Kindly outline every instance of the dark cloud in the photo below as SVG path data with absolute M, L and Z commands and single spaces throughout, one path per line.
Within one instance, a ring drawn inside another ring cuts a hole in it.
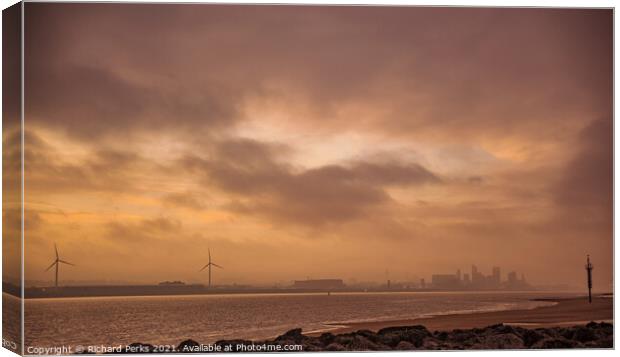
M 242 90 L 232 93 L 229 87 L 218 81 L 207 81 L 200 78 L 182 77 L 177 76 L 182 70 L 173 66 L 159 67 L 150 72 L 138 68 L 125 70 L 119 64 L 118 49 L 124 48 L 135 55 L 145 55 L 147 41 L 130 36 L 144 30 L 134 16 L 143 17 L 143 13 L 112 11 L 118 15 L 125 13 L 129 15 L 124 21 L 120 17 L 115 30 L 108 21 L 101 22 L 100 13 L 81 6 L 27 6 L 26 57 L 26 114 L 31 122 L 41 124 L 56 130 L 63 130 L 77 138 L 90 140 L 113 136 L 126 136 L 132 133 L 161 129 L 188 130 L 193 133 L 204 132 L 223 125 L 230 125 L 237 115 L 237 106 Z M 144 69 L 150 69 L 148 62 L 159 61 L 148 55 L 139 59 Z M 150 31 L 158 29 L 156 22 L 167 15 L 160 12 L 159 16 L 151 17 Z M 109 38 L 109 31 L 120 31 L 120 37 Z M 85 27 L 78 31 L 74 26 L 81 22 Z M 173 52 L 157 54 L 170 56 Z
M 175 207 L 181 207 L 199 211 L 206 209 L 206 206 L 202 199 L 199 198 L 203 196 L 202 195 L 195 193 L 188 192 L 184 193 L 172 193 L 167 195 L 162 198 L 164 204 Z
M 123 242 L 123 244 L 134 243 L 143 243 L 154 240 L 167 239 L 172 239 L 176 236 L 180 235 L 182 225 L 180 221 L 174 219 L 162 217 L 151 219 L 144 219 L 138 222 L 132 223 L 123 222 L 123 223 L 114 221 L 107 224 L 105 228 L 105 237 L 111 240 Z
M 599 119 L 593 121 L 584 128 L 579 135 L 579 140 L 576 146 L 577 152 L 564 169 L 563 176 L 559 183 L 555 186 L 555 198 L 557 203 L 570 209 L 583 209 L 585 214 L 590 207 L 600 209 L 607 214 L 611 214 L 613 199 L 613 127 L 611 119 Z
M 132 175 L 141 174 L 132 169 L 140 168 L 145 169 L 155 167 L 154 164 L 132 152 L 107 149 L 97 149 L 82 162 L 67 162 L 62 154 L 31 130 L 26 133 L 24 150 L 25 162 L 24 168 L 25 174 L 24 181 L 28 191 L 64 193 L 68 192 L 91 191 L 114 191 L 121 192 L 136 189 L 138 184 Z
M 329 165 L 311 169 L 299 170 L 276 159 L 280 151 L 272 144 L 264 144 L 251 140 L 235 140 L 221 143 L 215 150 L 217 154 L 214 158 L 208 159 L 189 157 L 184 160 L 185 167 L 205 176 L 204 183 L 208 186 L 214 185 L 238 198 L 230 207 L 239 212 L 270 216 L 279 221 L 288 221 L 309 225 L 344 222 L 358 217 L 368 212 L 369 208 L 391 201 L 385 189 L 391 186 L 411 186 L 441 183 L 439 177 L 417 163 L 383 162 L 385 163 L 356 162 L 340 165 Z
M 429 134 L 451 140 L 463 140 L 471 136 L 494 138 L 518 136 L 531 138 L 547 135 L 578 120 L 577 116 L 594 111 L 606 112 L 611 106 L 611 32 L 612 14 L 610 10 L 386 7 L 331 7 L 97 4 L 27 4 L 27 113 L 40 123 L 89 138 L 143 130 L 184 128 L 190 137 L 228 128 L 253 115 L 242 111 L 248 99 L 282 110 L 315 130 L 349 127 L 353 120 L 360 128 L 428 139 Z M 345 108 L 360 108 L 364 120 L 339 115 Z

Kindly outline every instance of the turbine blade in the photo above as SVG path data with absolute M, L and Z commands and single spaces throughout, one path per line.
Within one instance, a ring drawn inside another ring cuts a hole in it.
M 223 267 L 214 263 L 211 263 L 211 265 L 212 265 L 219 268 L 223 269 Z
M 69 262 L 62 260 L 58 260 L 59 262 L 73 266 L 74 266 L 76 265 Z
M 210 265 L 211 264 L 206 264 L 206 265 L 202 267 L 199 271 L 200 273 L 202 271 Z
M 208 252 L 209 264 L 211 261 L 211 256 L 210 249 L 209 247 Z
M 46 272 L 52 268 L 56 263 L 57 265 L 57 261 L 55 261 L 46 269 L 45 270 Z
M 56 243 L 54 243 L 54 245 L 56 257 L 57 261 L 59 259 L 59 255 Z

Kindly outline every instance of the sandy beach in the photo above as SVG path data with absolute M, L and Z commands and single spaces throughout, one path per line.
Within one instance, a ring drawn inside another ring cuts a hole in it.
M 506 324 L 528 328 L 583 325 L 591 321 L 600 322 L 613 322 L 613 297 L 596 296 L 590 305 L 586 297 L 579 298 L 561 299 L 548 298 L 540 300 L 557 302 L 552 306 L 547 306 L 526 310 L 512 310 L 466 314 L 453 314 L 413 319 L 337 324 L 333 325 L 342 326 L 330 331 L 334 333 L 344 333 L 362 330 L 378 331 L 383 328 L 390 327 L 422 325 L 432 331 L 435 330 L 444 331 L 456 329 L 468 329 L 498 324 Z
M 219 340 L 213 345 L 231 352 L 247 352 L 250 347 L 252 352 L 286 351 L 287 346 L 299 346 L 298 351 L 369 351 L 416 350 L 506 349 L 510 350 L 523 349 L 613 348 L 613 298 L 609 296 L 596 296 L 591 304 L 584 298 L 536 299 L 555 303 L 554 305 L 525 310 L 514 310 L 478 313 L 443 315 L 432 317 L 375 322 L 343 324 L 328 332 L 309 333 L 304 334 L 301 328 L 296 328 L 274 338 L 265 340 Z M 188 339 L 181 342 L 176 348 L 176 352 L 201 352 L 201 344 L 197 341 Z M 153 351 L 154 345 L 135 343 L 127 348 L 139 348 L 144 351 Z

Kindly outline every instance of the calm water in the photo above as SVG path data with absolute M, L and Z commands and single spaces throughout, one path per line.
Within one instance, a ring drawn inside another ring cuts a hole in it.
M 525 308 L 533 308 L 547 303 L 528 301 L 533 297 L 549 296 L 549 293 L 346 293 L 329 295 L 323 294 L 269 294 L 143 297 L 69 298 L 57 299 L 35 299 L 25 301 L 25 320 L 26 346 L 44 347 L 66 345 L 112 345 L 139 342 L 157 344 L 176 344 L 188 338 L 204 343 L 233 338 L 258 339 L 272 337 L 297 327 L 302 327 L 305 332 L 329 329 L 328 323 L 359 321 L 403 319 L 438 314 Z

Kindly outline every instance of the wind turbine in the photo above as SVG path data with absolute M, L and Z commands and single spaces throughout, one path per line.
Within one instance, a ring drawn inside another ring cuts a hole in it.
M 211 261 L 211 259 L 210 248 L 208 251 L 208 259 L 209 257 L 208 264 L 207 264 L 199 270 L 199 272 L 203 271 L 206 268 L 208 268 L 208 274 L 209 272 L 208 278 L 209 276 L 208 285 L 209 289 L 211 286 L 211 267 L 214 266 L 223 269 L 223 267 L 216 264 Z
M 58 277 L 59 267 L 60 263 L 66 264 L 68 265 L 75 266 L 75 264 L 70 263 L 59 258 L 58 250 L 56 244 L 54 244 L 56 258 L 52 264 L 44 271 L 48 272 L 51 268 L 55 266 L 55 287 L 58 287 Z

